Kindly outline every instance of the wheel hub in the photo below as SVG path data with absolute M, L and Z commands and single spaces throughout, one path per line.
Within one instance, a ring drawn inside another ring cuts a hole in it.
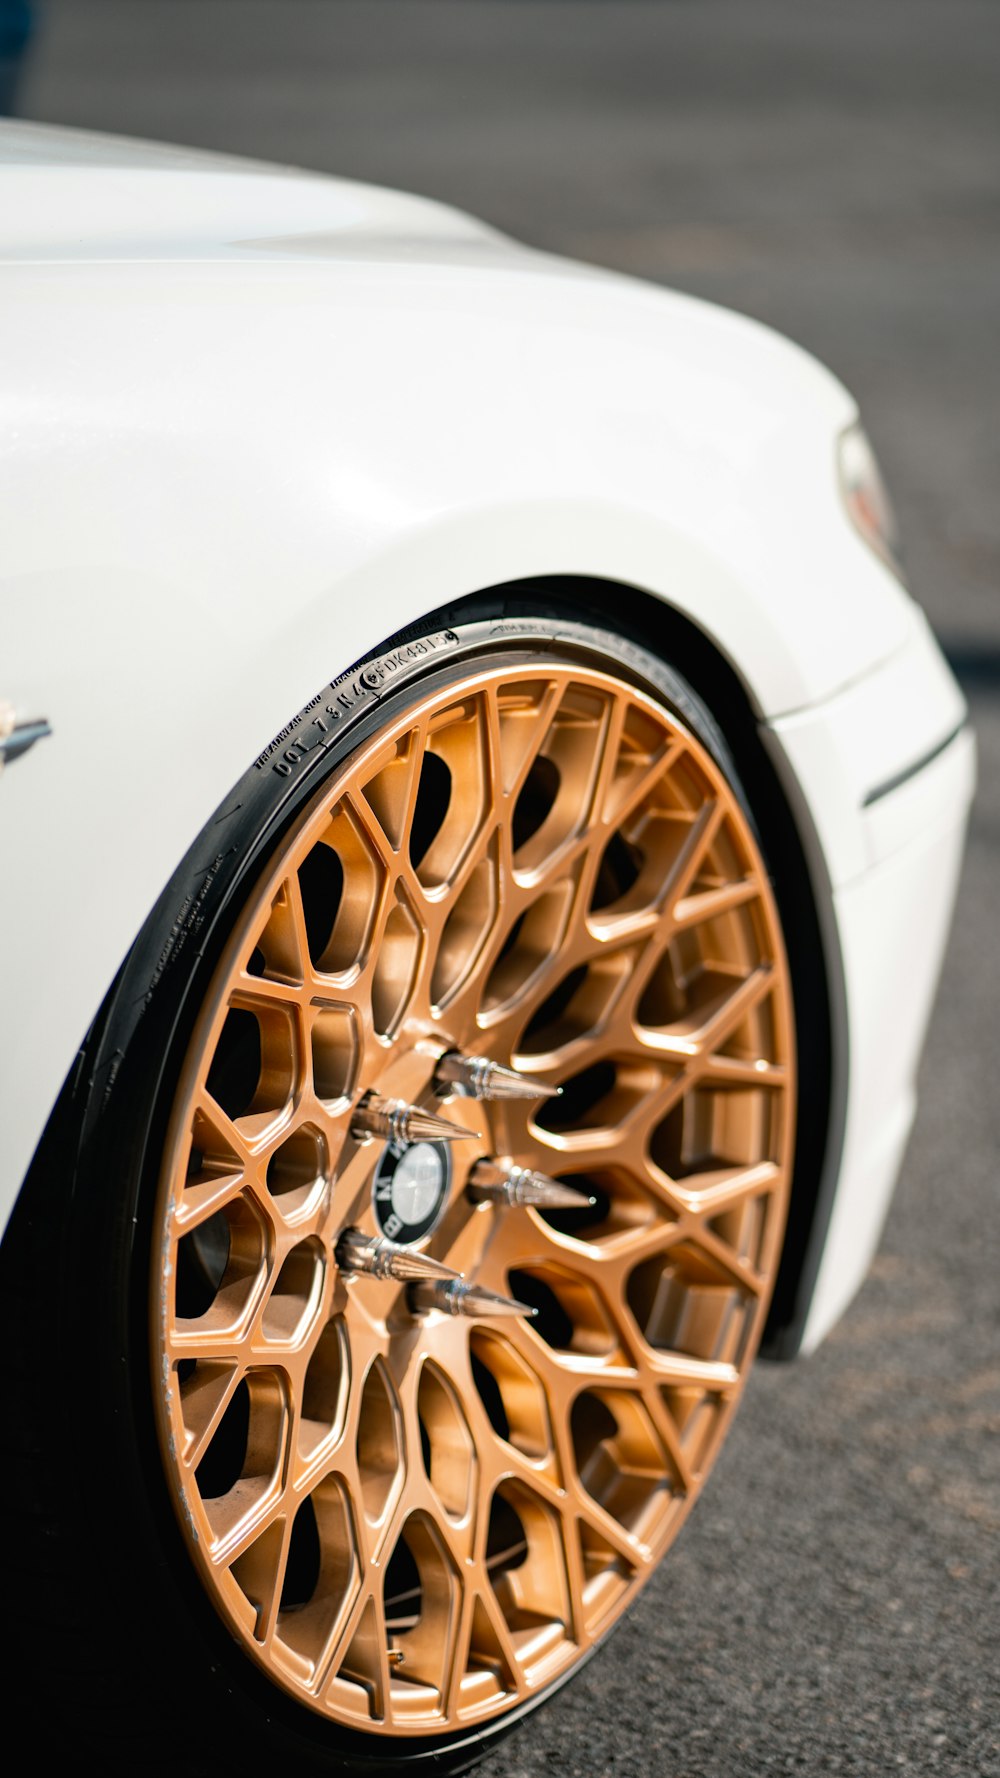
M 398 1244 L 410 1244 L 429 1234 L 436 1224 L 448 1198 L 451 1179 L 451 1160 L 448 1146 L 443 1143 L 419 1142 L 410 1147 L 400 1148 L 388 1143 L 382 1153 L 374 1175 L 373 1199 L 375 1219 L 383 1234 Z

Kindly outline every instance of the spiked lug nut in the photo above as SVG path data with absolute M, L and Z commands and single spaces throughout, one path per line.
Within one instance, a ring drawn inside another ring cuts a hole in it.
M 447 1052 L 439 1061 L 434 1084 L 441 1095 L 457 1090 L 477 1100 L 507 1100 L 548 1098 L 559 1095 L 562 1089 L 521 1074 L 490 1058 L 463 1055 L 458 1052 Z
M 410 1304 L 417 1312 L 427 1312 L 436 1309 L 451 1315 L 481 1318 L 525 1317 L 532 1318 L 538 1313 L 534 1307 L 473 1284 L 467 1284 L 460 1280 L 450 1282 L 421 1282 L 410 1287 Z
M 475 1202 L 494 1201 L 511 1207 L 534 1206 L 547 1209 L 591 1207 L 596 1200 L 589 1194 L 539 1172 L 491 1159 L 482 1159 L 472 1168 L 467 1185 L 468 1196 Z
M 446 1284 L 460 1281 L 462 1275 L 426 1255 L 396 1244 L 384 1237 L 368 1238 L 356 1229 L 349 1229 L 341 1235 L 336 1247 L 335 1257 L 341 1270 L 348 1273 L 362 1273 L 384 1280 L 393 1279 L 403 1284 L 424 1279 Z
M 403 1100 L 389 1099 L 371 1092 L 355 1109 L 351 1126 L 352 1135 L 362 1140 L 378 1136 L 400 1148 L 420 1142 L 451 1141 L 475 1137 L 476 1133 Z

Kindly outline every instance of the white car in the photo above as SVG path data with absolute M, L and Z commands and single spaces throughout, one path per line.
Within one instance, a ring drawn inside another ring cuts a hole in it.
M 3 624 L 0 654 L 0 1191 L 6 1359 L 4 1588 L 23 1657 L 16 1696 L 82 1747 L 222 1769 L 373 1773 L 462 1770 L 581 1667 L 667 1551 L 711 1468 L 759 1344 L 781 1358 L 817 1347 L 866 1275 L 912 1123 L 915 1074 L 947 937 L 975 768 L 962 697 L 899 570 L 890 508 L 851 396 L 808 355 L 763 327 L 690 298 L 538 253 L 435 203 L 284 168 L 12 123 L 1 131 Z

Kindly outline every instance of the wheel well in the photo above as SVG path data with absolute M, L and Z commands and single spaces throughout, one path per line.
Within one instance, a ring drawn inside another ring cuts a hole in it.
M 687 618 L 655 596 L 635 587 L 595 578 L 552 576 L 489 587 L 423 616 L 420 627 L 497 613 L 498 606 L 509 619 L 557 613 L 612 628 L 656 655 L 683 674 L 708 705 L 736 761 L 755 818 L 781 914 L 794 984 L 799 1074 L 799 1107 L 795 1165 L 785 1240 L 761 1350 L 764 1357 L 791 1358 L 798 1351 L 830 1206 L 828 1151 L 837 1134 L 832 1097 L 833 1049 L 830 985 L 815 893 L 799 829 L 764 743 L 746 687 L 715 643 Z
M 682 673 L 707 704 L 736 762 L 757 824 L 782 919 L 794 985 L 800 1090 L 796 1155 L 786 1235 L 761 1350 L 769 1358 L 793 1358 L 800 1344 L 830 1212 L 843 1115 L 830 1089 L 835 1066 L 831 986 L 816 896 L 799 829 L 762 736 L 747 690 L 730 662 L 703 631 L 656 596 L 634 587 L 593 577 L 543 577 L 485 588 L 426 614 L 374 651 L 425 632 L 428 622 L 440 626 L 503 612 L 506 617 L 551 616 L 554 612 L 616 630 Z M 76 1072 L 75 1068 L 63 1088 L 57 1107 L 68 1097 Z

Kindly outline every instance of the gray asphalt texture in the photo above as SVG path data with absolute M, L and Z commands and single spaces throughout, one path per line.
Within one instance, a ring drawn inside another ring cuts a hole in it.
M 824 359 L 857 394 L 901 514 L 910 578 L 965 684 L 980 744 L 980 782 L 955 926 L 924 1062 L 920 1114 L 878 1256 L 862 1292 L 820 1352 L 792 1366 L 758 1366 L 724 1454 L 688 1528 L 632 1613 L 582 1677 L 482 1767 L 483 1778 L 688 1778 L 788 1773 L 1000 1775 L 1000 1241 L 998 1237 L 998 854 L 1000 835 L 1000 8 L 990 0 L 704 0 L 700 3 L 553 0 L 49 0 L 20 98 L 23 115 L 271 157 L 426 193 L 462 205 L 528 241 L 711 297 L 777 326 Z

